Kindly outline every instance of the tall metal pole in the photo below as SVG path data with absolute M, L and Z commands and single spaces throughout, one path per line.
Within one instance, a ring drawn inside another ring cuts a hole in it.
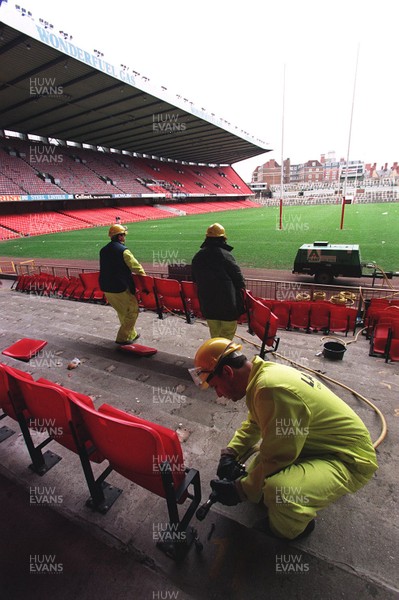
M 284 63 L 283 80 L 283 90 L 282 113 L 282 128 L 281 151 L 281 186 L 280 197 L 279 218 L 279 229 L 282 230 L 282 214 L 283 208 L 284 186 L 284 124 L 285 102 L 285 65 Z
M 353 91 L 351 112 L 349 132 L 346 165 L 346 170 L 345 175 L 343 192 L 342 201 L 341 218 L 340 229 L 342 230 L 344 225 L 344 221 L 345 203 L 347 184 L 348 172 L 348 167 L 350 151 L 351 136 L 352 128 L 353 116 L 355 96 L 357 75 L 358 66 L 359 52 L 360 44 L 358 44 L 355 73 Z

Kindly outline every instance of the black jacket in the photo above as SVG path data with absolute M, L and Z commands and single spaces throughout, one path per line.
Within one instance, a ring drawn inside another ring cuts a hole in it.
M 241 291 L 245 288 L 245 282 L 240 269 L 231 253 L 232 247 L 227 244 L 223 238 L 206 238 L 199 251 L 192 259 L 192 276 L 198 287 L 198 294 L 201 310 L 205 318 L 209 319 L 230 321 L 235 320 L 244 312 L 244 305 Z
M 125 245 L 115 241 L 111 241 L 100 250 L 100 271 L 99 280 L 101 290 L 105 292 L 119 293 L 128 289 L 135 294 L 135 288 L 131 272 L 129 268 L 124 261 L 123 252 L 127 249 Z

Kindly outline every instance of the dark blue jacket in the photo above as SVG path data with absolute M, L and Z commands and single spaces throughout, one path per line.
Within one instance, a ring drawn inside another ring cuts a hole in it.
M 126 249 L 126 246 L 116 241 L 111 241 L 100 250 L 100 273 L 99 280 L 101 290 L 105 292 L 119 293 L 128 289 L 135 294 L 135 288 L 131 272 L 129 268 L 124 261 L 123 254 Z

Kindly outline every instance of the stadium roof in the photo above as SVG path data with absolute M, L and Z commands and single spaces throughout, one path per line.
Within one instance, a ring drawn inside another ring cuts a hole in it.
M 0 94 L 0 129 L 111 148 L 180 161 L 210 164 L 231 164 L 270 151 L 262 140 L 257 140 L 226 121 L 195 107 L 189 100 L 171 93 L 164 87 L 155 87 L 150 80 L 122 64 L 117 66 L 107 61 L 101 52 L 95 50 L 90 52 L 77 45 L 71 37 L 44 20 L 16 5 L 10 5 L 0 0 L 0 51 L 1 71 Z

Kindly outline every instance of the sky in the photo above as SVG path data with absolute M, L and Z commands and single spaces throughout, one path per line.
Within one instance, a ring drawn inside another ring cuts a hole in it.
M 321 154 L 335 153 L 336 158 L 374 162 L 379 166 L 399 160 L 398 78 L 397 61 L 399 46 L 399 2 L 395 0 L 335 0 L 331 3 L 314 0 L 204 0 L 200 2 L 187 0 L 68 0 L 21 0 L 20 6 L 54 24 L 55 30 L 63 30 L 73 36 L 73 43 L 91 51 L 97 49 L 104 53 L 104 59 L 114 64 L 124 64 L 150 78 L 152 84 L 165 87 L 264 141 L 273 151 L 234 165 L 238 173 L 248 182 L 254 168 L 272 158 L 280 164 L 282 156 L 293 164 L 320 158 Z

